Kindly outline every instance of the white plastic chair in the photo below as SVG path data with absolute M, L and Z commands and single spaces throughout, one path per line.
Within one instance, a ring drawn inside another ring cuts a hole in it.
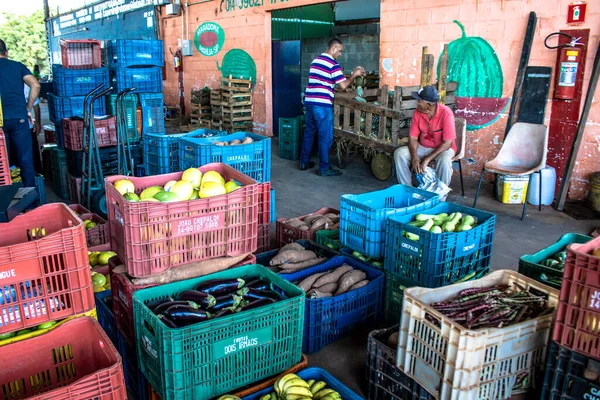
M 546 166 L 546 162 L 548 143 L 548 127 L 541 124 L 522 123 L 518 122 L 512 126 L 497 156 L 492 160 L 485 163 L 480 178 L 473 205 L 474 208 L 477 202 L 483 176 L 485 171 L 499 174 L 518 175 L 522 176 L 529 175 L 529 184 L 531 184 L 531 177 L 533 173 L 539 173 Z M 525 219 L 527 202 L 527 192 L 525 198 L 521 220 Z M 541 201 L 542 195 L 542 180 L 540 175 L 539 192 Z M 542 205 L 540 200 L 539 209 L 541 211 Z

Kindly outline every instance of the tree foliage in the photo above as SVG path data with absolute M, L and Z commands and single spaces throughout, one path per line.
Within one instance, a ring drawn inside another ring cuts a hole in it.
M 28 15 L 17 15 L 10 13 L 3 13 L 3 21 L 0 25 L 0 39 L 4 40 L 9 51 L 9 58 L 13 60 L 21 62 L 33 71 L 33 68 L 36 64 L 40 66 L 41 75 L 48 75 L 49 73 L 46 32 L 43 10 L 40 9 Z

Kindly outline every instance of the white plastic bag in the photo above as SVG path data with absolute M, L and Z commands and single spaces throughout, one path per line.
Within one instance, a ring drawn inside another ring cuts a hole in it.
M 418 188 L 424 190 L 438 194 L 443 199 L 452 190 L 444 183 L 438 178 L 434 170 L 430 167 L 426 167 L 423 174 L 417 174 L 416 177 L 420 184 L 419 184 Z

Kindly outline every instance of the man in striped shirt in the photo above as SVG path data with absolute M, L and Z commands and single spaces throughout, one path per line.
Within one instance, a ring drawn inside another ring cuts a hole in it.
M 318 133 L 318 141 L 320 162 L 318 176 L 336 176 L 341 175 L 341 171 L 331 168 L 329 161 L 329 151 L 333 141 L 333 110 L 334 90 L 336 83 L 340 88 L 345 89 L 350 86 L 355 78 L 365 74 L 364 68 L 360 67 L 355 68 L 350 78 L 346 79 L 337 61 L 343 50 L 343 45 L 341 41 L 334 38 L 329 42 L 327 51 L 314 59 L 310 67 L 308 83 L 305 93 L 306 125 L 302 146 L 300 161 L 300 170 L 306 170 L 314 166 L 314 162 L 310 161 L 310 155 L 316 133 Z

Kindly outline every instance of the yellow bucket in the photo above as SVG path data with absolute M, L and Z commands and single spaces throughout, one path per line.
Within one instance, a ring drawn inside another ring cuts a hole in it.
M 600 212 L 600 172 L 596 172 L 591 174 L 590 179 L 590 190 L 588 196 L 588 203 L 593 210 Z

